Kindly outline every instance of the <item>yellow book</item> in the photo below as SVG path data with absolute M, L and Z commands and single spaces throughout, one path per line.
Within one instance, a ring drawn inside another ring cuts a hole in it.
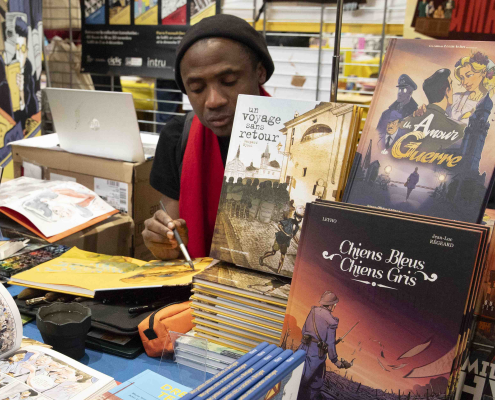
M 84 251 L 74 247 L 63 255 L 12 277 L 10 283 L 18 285 L 88 297 L 94 297 L 97 291 L 185 285 L 190 284 L 194 275 L 203 271 L 211 262 L 212 258 L 197 258 L 193 260 L 195 268 L 194 272 L 184 260 L 175 260 L 147 262 L 127 257 L 106 255 Z
M 20 63 L 17 61 L 5 67 L 6 71 L 7 80 L 9 87 L 11 95 L 12 106 L 14 112 L 20 110 L 20 91 L 17 82 L 17 75 L 21 73 Z

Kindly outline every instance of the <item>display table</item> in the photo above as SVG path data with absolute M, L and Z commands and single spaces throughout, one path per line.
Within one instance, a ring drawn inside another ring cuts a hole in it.
M 143 371 L 148 369 L 187 386 L 195 386 L 196 382 L 188 384 L 188 380 L 187 371 L 183 368 L 180 370 L 175 362 L 171 359 L 164 360 L 160 363 L 160 358 L 150 358 L 144 353 L 132 360 L 127 359 L 104 353 L 90 349 L 86 349 L 86 354 L 79 362 L 112 377 L 119 382 L 123 382 L 129 379 Z M 34 320 L 24 325 L 23 335 L 29 338 L 42 342 L 43 340 Z M 8 291 L 13 296 L 18 294 L 25 288 L 20 286 L 9 286 Z M 212 376 L 206 373 L 206 379 Z

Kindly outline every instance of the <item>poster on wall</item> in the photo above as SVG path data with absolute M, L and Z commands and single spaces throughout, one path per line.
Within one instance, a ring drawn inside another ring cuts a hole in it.
M 0 1 L 0 101 L 0 166 L 3 170 L 5 178 L 13 178 L 13 166 L 10 142 L 29 137 L 39 136 L 41 132 L 41 90 L 40 86 L 42 66 L 42 41 L 43 37 L 42 20 L 42 0 L 9 0 L 8 2 Z
M 417 39 L 415 38 L 428 39 L 465 40 L 491 41 L 495 40 L 495 2 L 490 0 L 407 0 L 405 21 L 404 28 L 404 38 Z
M 81 0 L 82 18 L 82 72 L 122 75 L 134 75 L 166 79 L 174 79 L 175 50 L 188 28 L 206 17 L 220 13 L 220 0 Z

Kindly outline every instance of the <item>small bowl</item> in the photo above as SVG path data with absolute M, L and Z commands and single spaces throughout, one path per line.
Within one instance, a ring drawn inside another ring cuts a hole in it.
M 83 357 L 85 353 L 85 344 L 86 336 L 91 325 L 91 309 L 78 303 L 54 303 L 48 306 L 39 307 L 36 317 L 36 323 L 39 330 L 45 343 L 51 345 L 57 351 L 74 359 L 79 359 Z

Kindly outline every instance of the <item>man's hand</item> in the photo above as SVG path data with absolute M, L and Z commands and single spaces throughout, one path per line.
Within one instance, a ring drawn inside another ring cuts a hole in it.
M 155 212 L 153 217 L 145 221 L 145 228 L 142 234 L 147 248 L 152 252 L 154 256 L 160 259 L 167 259 L 178 258 L 180 252 L 177 241 L 174 236 L 173 230 L 176 229 L 185 245 L 188 243 L 188 231 L 186 221 L 182 219 L 172 219 L 168 214 L 161 210 Z
M 348 362 L 344 359 L 342 357 L 342 359 L 337 361 L 335 364 L 336 367 L 340 369 L 349 369 L 353 364 Z
M 426 113 L 426 105 L 424 104 L 420 106 L 419 106 L 417 110 L 413 113 L 413 117 L 420 117 L 424 114 Z

